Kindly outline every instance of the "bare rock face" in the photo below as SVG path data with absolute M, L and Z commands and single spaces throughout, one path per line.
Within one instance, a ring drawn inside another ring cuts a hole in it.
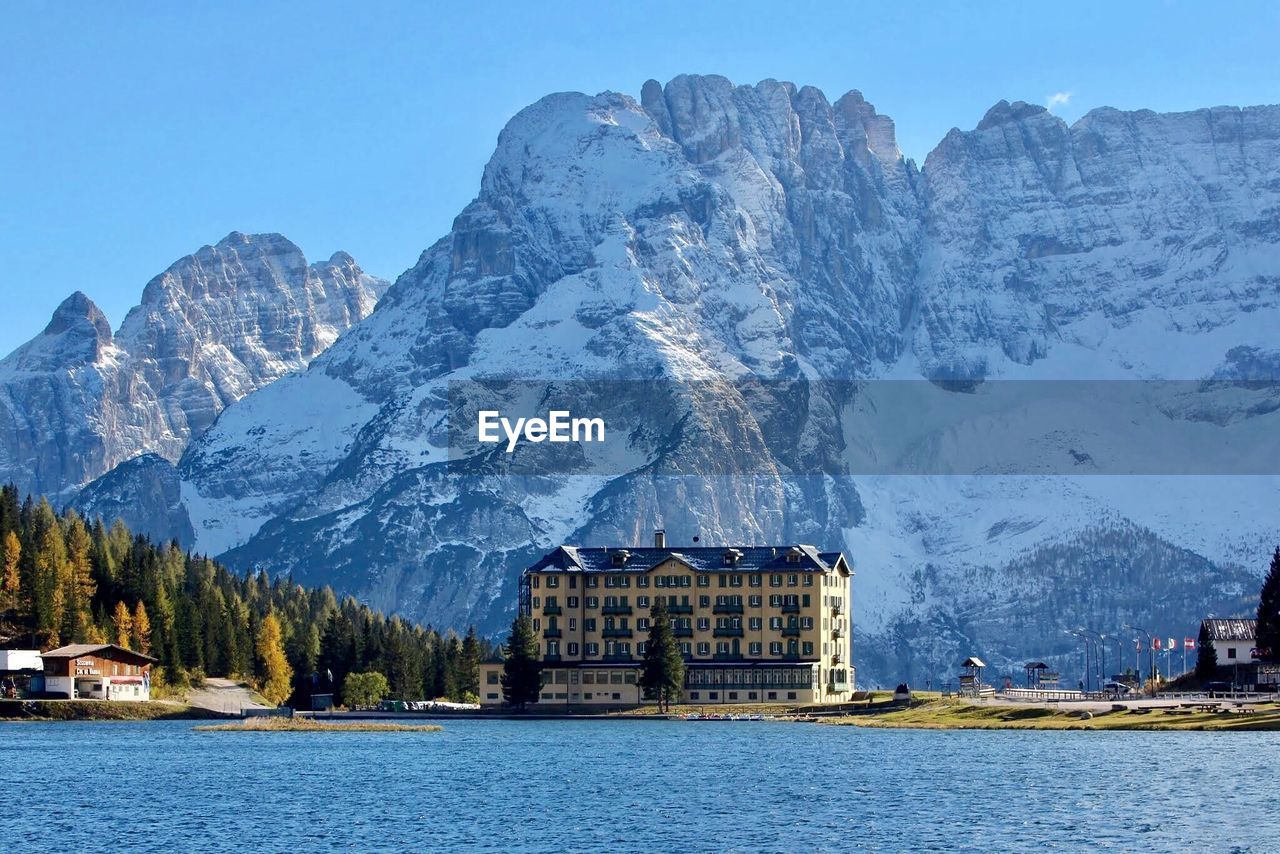
M 898 151 L 892 123 L 854 90 L 831 103 L 819 90 L 772 80 L 739 87 L 720 77 L 683 76 L 628 95 L 557 93 L 521 111 L 502 131 L 475 198 L 366 317 L 304 368 L 246 394 L 251 379 L 319 351 L 319 306 L 345 305 L 341 261 L 326 274 L 265 246 L 251 253 L 231 238 L 167 277 L 153 301 L 211 299 L 215 321 L 188 310 L 123 327 L 113 340 L 78 309 L 30 359 L 65 350 L 92 365 L 126 350 L 141 394 L 166 400 L 103 435 L 198 433 L 177 462 L 177 489 L 198 549 L 346 591 L 436 625 L 499 627 L 509 618 L 517 572 L 539 551 L 564 541 L 595 545 L 636 542 L 660 524 L 674 543 L 805 541 L 847 550 L 855 563 L 859 672 L 886 682 L 940 680 L 967 654 L 1004 666 L 1034 656 L 1069 672 L 1075 661 L 1060 628 L 1084 625 L 1107 631 L 1136 619 L 1157 586 L 1170 632 L 1214 609 L 1231 613 L 1271 544 L 1255 508 L 1275 504 L 1275 480 L 1074 478 L 1060 476 L 866 477 L 848 468 L 852 450 L 873 441 L 848 427 L 852 379 L 959 379 L 957 395 L 988 379 L 1194 379 L 1274 372 L 1280 284 L 1280 107 L 1218 108 L 1181 114 L 1097 110 L 1070 126 L 1036 105 L 1000 102 L 970 131 L 952 130 L 919 169 Z M 539 379 L 552 396 L 557 382 L 576 379 L 689 380 L 723 384 L 712 408 L 658 383 L 639 406 L 603 392 L 580 402 L 630 439 L 615 468 L 512 477 L 483 455 L 447 462 L 444 435 L 449 384 L 478 378 Z M 280 298 L 234 302 L 225 282 L 284 282 L 314 324 L 286 322 Z M 45 387 L 51 412 L 62 397 L 99 399 L 90 381 Z M 910 449 L 944 469 L 949 436 L 938 435 Z M 714 477 L 717 462 L 734 454 L 752 459 L 750 477 Z M 752 394 L 727 377 L 793 385 L 801 392 Z M 1078 460 L 1091 460 L 1089 436 L 1052 437 Z M 234 329 L 211 359 L 205 329 Z M 1276 417 L 1265 406 L 1231 419 Z
M 181 260 L 146 285 L 141 303 L 130 312 L 114 337 L 102 312 L 82 293 L 73 294 L 58 308 L 45 331 L 0 362 L 0 475 L 30 491 L 62 496 L 140 453 L 155 453 L 175 463 L 191 439 L 203 433 L 226 406 L 287 373 L 303 368 L 344 330 L 370 313 L 385 284 L 364 274 L 349 255 L 340 252 L 325 262 L 308 265 L 300 250 L 282 236 L 234 234 Z

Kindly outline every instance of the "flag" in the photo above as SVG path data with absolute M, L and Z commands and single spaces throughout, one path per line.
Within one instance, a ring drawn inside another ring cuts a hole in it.
M 1162 640 L 1158 637 L 1154 637 L 1151 642 L 1151 646 L 1152 650 L 1156 651 L 1160 651 L 1162 647 Z
M 1176 639 L 1172 638 L 1167 638 L 1167 650 L 1171 651 L 1177 649 L 1177 643 Z
M 1184 638 L 1183 645 L 1185 649 L 1190 650 L 1196 650 L 1196 643 L 1197 643 L 1195 638 L 1188 637 Z
M 1135 639 L 1135 646 L 1136 652 L 1140 653 L 1144 651 L 1144 647 L 1143 642 L 1139 639 Z

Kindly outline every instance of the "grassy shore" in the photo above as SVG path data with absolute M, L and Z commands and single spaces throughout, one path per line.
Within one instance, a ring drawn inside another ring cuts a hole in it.
M 200 708 L 156 701 L 144 702 L 78 700 L 74 701 L 56 700 L 0 700 L 0 720 L 15 721 L 59 721 L 92 720 L 120 721 L 217 719 L 224 716 Z
M 309 718 L 256 717 L 233 723 L 195 726 L 194 730 L 202 732 L 438 732 L 443 730 L 442 726 L 430 724 L 411 724 L 377 721 L 320 722 Z
M 1046 707 L 981 705 L 951 699 L 930 701 L 907 708 L 876 713 L 829 719 L 830 724 L 890 728 L 948 729 L 1139 730 L 1223 730 L 1280 730 L 1280 706 L 1268 704 L 1249 714 L 1193 710 L 1133 709 L 1096 712 L 1086 719 L 1079 711 Z

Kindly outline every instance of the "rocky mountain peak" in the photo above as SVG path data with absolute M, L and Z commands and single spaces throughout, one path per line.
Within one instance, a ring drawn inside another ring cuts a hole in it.
M 1000 100 L 988 110 L 977 126 L 977 130 L 981 131 L 1004 124 L 1021 121 L 1037 116 L 1048 113 L 1048 109 L 1043 106 L 1020 101 L 1015 101 L 1011 103 L 1006 100 Z

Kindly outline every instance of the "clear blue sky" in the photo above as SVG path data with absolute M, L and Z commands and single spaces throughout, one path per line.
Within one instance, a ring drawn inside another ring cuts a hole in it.
M 41 330 L 58 301 L 77 288 L 89 294 L 117 325 L 148 279 L 182 256 L 233 231 L 281 231 L 316 259 L 345 248 L 370 272 L 394 278 L 450 226 L 453 217 L 473 196 L 498 132 L 513 113 L 546 93 L 565 90 L 638 92 L 644 80 L 690 72 L 723 74 L 738 83 L 772 77 L 820 87 L 832 98 L 854 87 L 896 121 L 902 149 L 920 162 L 950 127 L 971 128 L 999 98 L 1045 103 L 1057 92 L 1071 95 L 1054 110 L 1070 121 L 1096 106 L 1170 110 L 1280 102 L 1280 3 L 850 3 L 751 2 L 725 3 L 284 3 L 262 2 L 123 3 L 13 2 L 0 5 L 0 130 L 0 353 Z

